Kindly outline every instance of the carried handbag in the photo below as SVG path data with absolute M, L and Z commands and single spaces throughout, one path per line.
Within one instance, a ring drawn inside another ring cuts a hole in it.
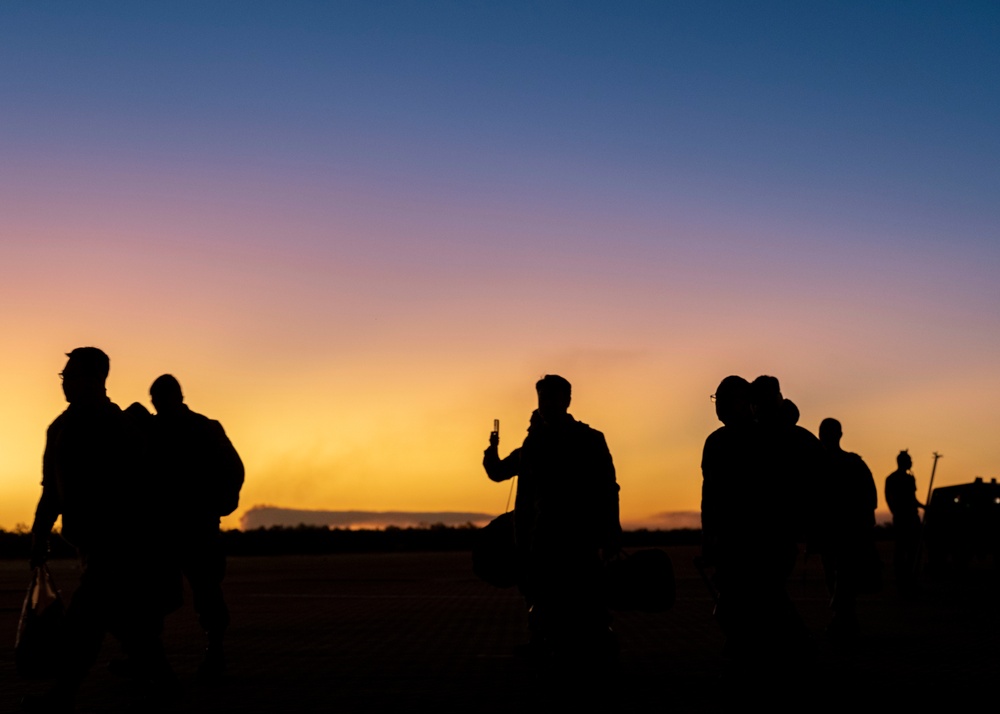
M 473 571 L 479 578 L 496 587 L 505 588 L 517 585 L 519 570 L 518 557 L 515 540 L 514 519 L 514 511 L 509 511 L 494 519 L 477 532 L 472 551 Z
M 18 673 L 25 678 L 43 678 L 54 674 L 62 643 L 62 633 L 65 614 L 65 606 L 47 566 L 43 564 L 34 568 L 32 578 L 22 608 L 15 641 L 15 662 Z

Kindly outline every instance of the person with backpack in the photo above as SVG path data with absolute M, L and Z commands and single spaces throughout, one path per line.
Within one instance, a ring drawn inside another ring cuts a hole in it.
M 179 382 L 171 375 L 165 374 L 155 379 L 149 391 L 156 413 L 153 419 L 150 450 L 156 482 L 162 490 L 162 510 L 166 517 L 169 540 L 173 545 L 173 554 L 192 591 L 194 608 L 208 639 L 206 655 L 197 672 L 201 681 L 216 681 L 225 671 L 223 639 L 230 622 L 229 612 L 221 589 L 226 564 L 221 542 L 220 519 L 236 510 L 244 477 L 243 463 L 220 423 L 191 410 L 185 403 Z

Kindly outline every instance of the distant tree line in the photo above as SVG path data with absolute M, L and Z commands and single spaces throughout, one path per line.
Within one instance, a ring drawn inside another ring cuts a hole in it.
M 224 549 L 229 556 L 269 556 L 380 552 L 430 552 L 471 551 L 478 529 L 473 525 L 451 526 L 436 524 L 425 527 L 388 527 L 376 530 L 355 530 L 301 525 L 293 527 L 279 526 L 242 531 L 238 530 L 222 531 Z M 701 531 L 696 529 L 656 530 L 641 529 L 624 532 L 623 545 L 628 548 L 697 545 L 701 544 Z M 13 531 L 0 530 L 0 559 L 26 559 L 30 557 L 31 536 L 25 527 L 19 526 Z M 51 558 L 75 558 L 75 550 L 57 535 L 51 539 Z M 892 539 L 891 526 L 876 527 L 877 540 Z

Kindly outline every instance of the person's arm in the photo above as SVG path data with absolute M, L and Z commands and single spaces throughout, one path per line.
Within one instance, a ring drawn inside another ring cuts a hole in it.
M 703 448 L 703 454 L 701 463 L 702 479 L 701 517 L 702 529 L 702 557 L 707 565 L 714 565 L 718 556 L 719 529 L 718 525 L 723 501 L 719 492 L 719 478 L 713 457 L 715 453 L 713 446 L 714 438 L 710 434 Z
M 56 425 L 52 425 L 48 430 L 43 460 L 42 494 L 37 506 L 32 527 L 31 568 L 42 564 L 47 560 L 49 539 L 53 527 L 60 514 L 61 510 L 57 487 L 55 469 L 55 457 Z
M 484 451 L 483 465 L 489 478 L 496 483 L 511 479 L 519 473 L 521 449 L 520 447 L 511 452 L 506 458 L 500 459 L 498 452 L 498 442 L 491 441 L 490 446 Z

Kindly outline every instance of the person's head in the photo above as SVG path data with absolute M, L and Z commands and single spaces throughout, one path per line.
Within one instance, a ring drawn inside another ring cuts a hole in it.
M 93 399 L 103 398 L 106 393 L 105 383 L 109 373 L 110 363 L 108 356 L 101 350 L 95 347 L 79 347 L 66 354 L 68 358 L 66 365 L 60 375 L 62 379 L 62 387 L 66 400 L 71 403 Z
M 821 423 L 819 427 L 819 439 L 823 446 L 830 450 L 837 451 L 840 449 L 840 441 L 842 437 L 842 428 L 841 424 L 838 420 L 831 418 L 826 418 Z
M 899 470 L 908 471 L 912 468 L 912 461 L 908 451 L 904 449 L 897 455 L 896 459 Z
M 739 423 L 749 423 L 753 417 L 750 396 L 750 383 L 742 377 L 731 375 L 722 380 L 713 396 L 717 417 L 724 425 L 731 425 Z
M 150 394 L 152 402 L 158 414 L 175 411 L 183 405 L 183 396 L 179 382 L 171 374 L 164 374 L 157 378 L 150 387 Z
M 793 426 L 797 424 L 800 417 L 800 413 L 798 407 L 792 400 L 786 398 L 782 400 L 782 405 L 781 409 L 783 420 L 788 424 Z
M 783 400 L 780 388 L 779 380 L 775 377 L 767 375 L 761 375 L 754 380 L 751 385 L 751 399 L 756 416 L 761 422 L 774 423 L 781 421 Z
M 557 375 L 546 375 L 535 384 L 538 398 L 538 411 L 544 420 L 548 421 L 566 414 L 571 401 L 571 384 L 564 378 Z

